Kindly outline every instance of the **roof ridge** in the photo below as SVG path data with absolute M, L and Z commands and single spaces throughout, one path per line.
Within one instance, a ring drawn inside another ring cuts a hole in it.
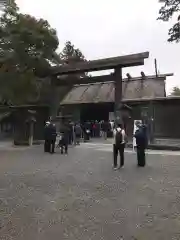
M 130 80 L 127 78 L 123 78 L 122 81 L 123 82 L 140 81 L 143 81 L 141 80 L 145 81 L 152 80 L 165 81 L 166 79 L 166 77 L 164 76 L 160 76 L 156 78 L 157 77 L 150 76 L 152 77 L 147 77 L 143 79 L 141 78 L 143 77 L 138 77 L 130 79 Z M 79 86 L 83 86 L 96 85 L 105 84 L 114 83 L 114 81 L 105 81 L 103 82 L 97 82 L 78 84 L 74 84 L 75 87 Z

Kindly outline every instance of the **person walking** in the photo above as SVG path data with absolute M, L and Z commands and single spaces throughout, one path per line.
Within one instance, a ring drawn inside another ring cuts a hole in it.
M 113 149 L 114 165 L 114 170 L 117 170 L 118 168 L 117 159 L 118 157 L 118 152 L 120 156 L 120 166 L 119 168 L 122 168 L 124 165 L 124 157 L 125 141 L 125 131 L 122 127 L 122 124 L 117 124 L 117 127 L 115 128 L 113 132 L 114 138 Z
M 144 167 L 146 164 L 145 150 L 146 150 L 148 143 L 146 130 L 146 126 L 144 125 L 139 124 L 138 127 L 137 131 L 135 133 L 134 137 L 136 138 L 137 152 L 137 156 L 138 166 L 140 167 Z

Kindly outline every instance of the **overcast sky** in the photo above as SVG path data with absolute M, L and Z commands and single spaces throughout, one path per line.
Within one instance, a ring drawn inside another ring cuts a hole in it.
M 174 86 L 180 86 L 180 70 L 179 66 L 180 60 L 180 44 L 175 44 L 167 43 L 168 29 L 171 26 L 170 23 L 164 23 L 156 20 L 158 16 L 158 12 L 160 5 L 157 0 L 53 0 L 49 1 L 41 0 L 16 0 L 22 12 L 31 14 L 39 18 L 43 18 L 49 21 L 52 27 L 57 29 L 61 49 L 66 40 L 70 40 L 74 45 L 80 49 L 88 60 L 141 52 L 146 51 L 150 51 L 150 59 L 145 61 L 145 65 L 140 67 L 134 67 L 130 69 L 124 69 L 124 74 L 130 72 L 132 76 L 138 76 L 142 70 L 147 74 L 154 74 L 154 58 L 157 58 L 159 73 L 169 73 L 173 72 L 176 75 L 167 79 L 167 90 L 169 93 Z

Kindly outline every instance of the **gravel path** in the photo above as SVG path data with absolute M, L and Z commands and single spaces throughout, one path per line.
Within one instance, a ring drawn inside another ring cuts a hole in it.
M 68 156 L 61 156 L 59 151 L 53 155 L 43 153 L 43 148 L 40 146 L 31 149 L 6 151 L 0 151 L 0 240 L 57 240 L 61 239 L 76 240 L 118 240 L 122 239 L 127 240 L 180 240 L 180 156 L 168 156 L 154 155 L 149 154 L 147 158 L 148 164 L 146 168 L 140 169 L 136 167 L 136 156 L 131 153 L 126 153 L 126 157 L 125 168 L 114 172 L 112 169 L 111 153 L 106 151 L 83 147 L 71 148 Z

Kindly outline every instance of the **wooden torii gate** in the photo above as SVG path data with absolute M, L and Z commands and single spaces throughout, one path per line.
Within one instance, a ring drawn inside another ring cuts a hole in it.
M 149 52 L 145 52 L 141 53 L 110 58 L 81 62 L 59 66 L 52 69 L 52 84 L 54 87 L 61 86 L 68 86 L 78 84 L 96 83 L 99 82 L 114 81 L 115 85 L 115 109 L 114 107 L 115 117 L 116 121 L 122 121 L 121 111 L 122 105 L 122 68 L 135 66 L 144 65 L 144 60 L 149 57 Z M 73 77 L 72 75 L 87 72 L 106 70 L 111 70 L 109 69 L 114 69 L 114 73 L 109 75 L 104 76 L 100 76 L 80 78 Z M 63 77 L 67 75 L 69 77 Z M 54 97 L 56 96 L 52 96 L 52 98 Z M 55 117 L 57 116 L 52 116 Z

